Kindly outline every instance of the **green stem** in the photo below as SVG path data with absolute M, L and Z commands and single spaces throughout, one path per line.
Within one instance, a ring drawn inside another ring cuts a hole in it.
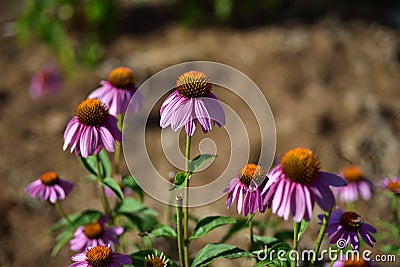
M 354 211 L 355 209 L 355 204 L 352 200 L 352 202 L 348 202 L 347 205 L 347 210 L 350 211 Z
M 177 202 L 176 209 L 176 215 L 177 231 L 178 251 L 179 256 L 180 264 L 181 267 L 186 267 L 184 259 L 184 243 L 182 229 L 182 196 L 178 196 L 176 199 L 176 204 Z
M 296 250 L 297 252 L 298 244 L 298 235 L 300 228 L 300 223 L 298 222 L 294 222 L 294 228 L 293 245 L 293 250 Z M 292 267 L 297 267 L 297 258 L 296 256 L 292 263 Z
M 250 234 L 251 248 L 255 247 L 254 246 L 254 240 L 253 225 L 253 218 L 251 218 L 249 222 L 249 230 Z M 251 216 L 250 214 L 249 216 Z
M 112 219 L 111 216 L 111 210 L 107 197 L 105 193 L 105 187 L 103 181 L 104 178 L 102 176 L 100 171 L 100 167 L 99 158 L 98 154 L 96 154 L 96 158 L 97 174 L 97 178 L 101 188 L 102 201 L 104 210 L 107 215 L 111 217 L 109 218 Z
M 65 212 L 62 207 L 59 201 L 57 200 L 56 199 L 55 205 L 60 215 L 71 225 L 72 225 L 72 222 L 69 217 Z
M 398 208 L 398 197 L 394 194 L 392 194 L 391 211 L 392 209 L 393 222 L 395 225 L 399 225 Z
M 391 207 L 393 224 L 398 228 L 398 234 L 397 238 L 400 242 L 400 231 L 399 226 L 400 228 L 398 213 L 398 196 L 396 194 L 392 194 L 392 196 Z
M 314 266 L 315 261 L 319 252 L 319 250 L 321 246 L 323 238 L 325 234 L 332 211 L 332 207 L 330 210 L 324 213 L 324 216 L 321 228 L 319 232 L 314 250 L 313 258 L 312 259 L 310 265 L 313 266 Z
M 190 179 L 189 172 L 190 154 L 191 140 L 191 136 L 187 135 L 186 138 L 185 161 L 185 169 L 187 176 L 187 183 L 185 189 L 185 199 L 184 220 L 184 250 L 185 262 L 186 266 L 189 266 L 189 247 L 190 243 L 189 236 L 189 223 L 188 225 L 189 217 L 189 183 Z
M 121 142 L 117 141 L 116 142 L 116 146 L 114 154 L 114 160 L 113 162 L 112 175 L 110 175 L 116 179 L 120 172 L 120 168 L 121 150 Z M 121 131 L 122 133 L 123 116 L 124 115 L 120 114 L 118 116 L 118 121 L 117 125 L 118 127 Z

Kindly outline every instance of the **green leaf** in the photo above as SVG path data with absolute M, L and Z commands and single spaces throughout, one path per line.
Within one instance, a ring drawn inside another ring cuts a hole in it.
M 207 161 L 216 157 L 216 155 L 208 154 L 202 154 L 195 157 L 190 161 L 189 166 L 189 172 L 192 174 L 198 171 Z
M 99 159 L 99 161 L 100 175 L 103 177 L 107 177 L 111 176 L 111 163 L 107 153 L 103 148 L 98 155 Z M 86 158 L 80 157 L 79 157 L 82 164 L 86 169 L 88 171 L 93 174 L 97 176 L 98 175 L 98 171 L 96 155 L 91 155 Z
M 308 222 L 303 219 L 300 224 L 300 228 L 297 236 L 297 240 L 299 241 L 306 230 L 308 225 Z
M 294 235 L 293 231 L 287 230 L 281 230 L 283 231 L 279 231 L 275 233 L 274 237 L 275 237 L 282 240 L 291 240 L 293 239 L 293 235 Z
M 103 172 L 103 177 L 111 177 L 112 167 L 108 154 L 105 149 L 102 149 L 99 154 L 100 165 L 101 165 Z
M 247 228 L 247 219 L 238 219 L 235 224 L 234 223 L 225 235 L 221 240 L 220 243 L 224 243 L 229 239 L 235 235 L 236 233 L 245 228 Z
M 130 255 L 132 259 L 132 266 L 146 266 L 145 263 L 145 258 L 149 256 L 154 255 L 160 256 L 161 254 L 162 253 L 158 250 L 154 249 L 149 249 L 145 250 L 140 250 L 131 254 Z M 169 259 L 168 262 L 167 266 L 176 267 L 178 267 L 179 266 L 175 264 L 174 261 L 169 258 L 164 255 L 167 259 Z
M 249 222 L 252 221 L 255 216 L 255 214 L 249 214 L 247 218 L 246 224 L 247 224 L 251 223 Z
M 278 238 L 265 236 L 254 235 L 253 237 L 255 242 L 259 244 L 262 247 L 266 246 L 270 247 L 277 243 L 282 242 L 277 239 Z
M 80 156 L 79 158 L 82 165 L 86 170 L 92 174 L 97 176 L 97 168 L 95 156 L 94 155 L 86 158 Z
M 179 190 L 186 186 L 187 184 L 187 180 L 189 176 L 184 172 L 178 172 L 175 177 L 175 181 L 173 186 L 169 191 Z
M 160 237 L 175 238 L 175 239 L 177 238 L 177 234 L 175 230 L 172 228 L 166 225 L 158 225 L 154 228 L 153 228 L 151 232 L 149 233 L 155 237 Z
M 129 188 L 135 193 L 139 196 L 140 201 L 143 202 L 144 198 L 144 194 L 141 188 L 134 178 L 130 175 L 128 175 L 123 177 L 121 182 L 123 186 Z
M 71 231 L 66 231 L 61 234 L 56 238 L 57 240 L 57 242 L 53 249 L 52 248 L 51 255 L 53 257 L 55 257 L 65 244 L 67 244 L 69 241 L 74 235 L 75 234 Z
M 124 195 L 119 184 L 112 178 L 110 177 L 106 177 L 103 181 L 104 185 L 105 185 L 112 190 L 115 195 L 121 200 L 125 199 L 124 198 Z
M 146 211 L 152 215 L 155 216 L 159 215 L 158 214 L 157 212 L 149 208 L 142 203 L 133 198 L 125 198 L 124 201 L 123 201 L 118 205 L 117 206 L 115 210 L 117 214 L 120 213 L 140 213 Z
M 211 216 L 203 218 L 202 218 L 197 224 L 190 239 L 191 240 L 193 240 L 201 237 L 206 235 L 207 233 L 216 228 L 227 224 L 232 224 L 236 223 L 236 219 L 230 217 L 220 216 Z
M 215 260 L 219 258 L 234 259 L 238 258 L 253 257 L 251 253 L 234 246 L 225 244 L 208 244 L 203 249 L 199 251 L 192 263 L 191 267 L 197 267 L 206 266 L 211 263 Z
M 120 203 L 116 205 L 115 211 L 118 215 L 122 215 L 126 217 L 142 232 L 144 232 L 152 228 L 159 223 L 157 219 L 158 214 L 157 212 L 149 208 L 142 203 L 132 198 L 126 198 Z
M 266 246 L 263 250 L 255 251 L 253 253 L 259 261 L 256 265 L 252 266 L 254 267 L 271 266 L 279 266 L 286 267 L 290 266 L 291 261 L 288 257 L 288 253 L 291 249 L 291 247 L 285 242 L 280 242 L 270 247 Z

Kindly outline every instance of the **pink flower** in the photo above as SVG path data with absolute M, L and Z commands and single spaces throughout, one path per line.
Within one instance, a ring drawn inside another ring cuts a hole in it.
M 296 148 L 287 152 L 282 158 L 280 162 L 267 176 L 269 179 L 263 191 L 263 195 L 266 191 L 263 204 L 267 207 L 272 207 L 272 212 L 287 220 L 291 213 L 295 222 L 299 222 L 304 218 L 307 222 L 311 219 L 314 203 L 317 202 L 322 209 L 327 211 L 335 205 L 335 198 L 329 186 L 341 186 L 346 185 L 346 181 L 341 177 L 331 173 L 320 171 L 320 163 L 317 157 L 311 150 L 304 148 Z
M 82 226 L 78 227 L 74 233 L 74 238 L 70 240 L 70 246 L 71 250 L 76 251 L 85 251 L 89 247 L 94 247 L 100 245 L 115 244 L 119 244 L 117 236 L 122 234 L 124 231 L 123 227 L 116 226 L 106 227 L 105 225 L 108 221 L 108 217 L 104 216 L 96 222 L 87 224 L 86 226 Z
M 100 245 L 88 249 L 87 253 L 80 253 L 73 256 L 72 255 L 71 259 L 76 262 L 68 266 L 71 267 L 121 267 L 124 265 L 132 265 L 132 260 L 130 256 L 124 254 L 113 252 L 109 244 L 105 246 Z
M 391 179 L 387 178 L 384 178 L 382 181 L 382 186 L 389 191 L 397 195 L 400 195 L 400 179 L 397 177 L 392 177 Z
M 33 198 L 39 197 L 43 201 L 49 201 L 54 204 L 57 200 L 61 200 L 65 198 L 72 190 L 74 185 L 71 182 L 60 179 L 55 172 L 46 172 L 40 176 L 40 178 L 29 184 L 26 190 Z
M 358 249 L 360 244 L 358 233 L 360 234 L 362 238 L 369 246 L 373 246 L 373 242 L 377 242 L 371 234 L 377 232 L 375 228 L 369 224 L 366 223 L 363 218 L 358 215 L 357 213 L 349 211 L 345 212 L 338 207 L 337 210 L 332 212 L 326 231 L 327 234 L 330 239 L 330 244 L 335 244 L 338 240 L 342 239 L 346 240 L 347 244 L 350 243 L 354 249 Z M 321 221 L 320 224 L 321 224 L 324 216 L 322 214 L 318 216 Z
M 176 90 L 169 96 L 166 99 L 162 105 L 160 112 L 161 118 L 160 125 L 163 129 L 171 125 L 172 130 L 176 131 L 185 125 L 185 128 L 187 135 L 192 136 L 195 131 L 197 122 L 199 122 L 204 133 L 206 133 L 212 129 L 212 125 L 213 123 L 220 127 L 225 124 L 225 115 L 223 110 L 215 95 L 211 93 L 212 85 L 207 77 L 204 73 L 196 71 L 190 71 L 181 75 L 178 79 L 176 85 Z
M 254 164 L 248 164 L 242 168 L 239 176 L 234 178 L 224 192 L 228 192 L 226 203 L 228 210 L 236 199 L 237 201 L 237 210 L 239 214 L 243 211 L 243 215 L 246 216 L 249 214 L 255 214 L 256 210 L 260 212 L 264 212 L 265 208 L 262 202 L 263 200 L 261 194 L 262 188 L 259 186 L 265 181 L 265 174 L 261 166 Z
M 36 99 L 41 97 L 55 95 L 59 90 L 61 86 L 62 78 L 61 80 L 61 75 L 56 65 L 52 63 L 48 63 L 41 69 L 36 72 L 32 77 L 30 85 L 29 90 L 31 96 Z
M 115 150 L 115 140 L 122 141 L 122 135 L 117 126 L 117 119 L 109 114 L 108 111 L 107 106 L 98 99 L 86 99 L 79 104 L 75 111 L 75 115 L 68 124 L 64 134 L 64 144 L 63 148 L 65 151 L 69 144 L 70 146 L 70 152 L 75 151 L 76 154 L 85 158 L 99 152 L 104 147 L 107 151 L 112 152 Z
M 364 177 L 360 168 L 352 165 L 347 167 L 341 172 L 341 176 L 347 181 L 347 185 L 342 187 L 332 188 L 335 195 L 341 202 L 346 203 L 353 202 L 357 200 L 361 197 L 362 199 L 367 200 L 371 199 L 373 188 L 373 184 L 369 180 Z
M 124 114 L 133 96 L 136 95 L 133 99 L 134 103 L 132 103 L 133 107 L 133 111 L 137 112 L 142 108 L 143 104 L 143 96 L 141 92 L 136 90 L 138 89 L 135 85 L 135 80 L 133 72 L 129 68 L 123 67 L 118 67 L 111 71 L 109 75 L 109 81 L 100 81 L 101 87 L 93 91 L 87 98 L 96 98 L 109 105 L 109 113 L 114 116 L 116 116 L 119 114 Z

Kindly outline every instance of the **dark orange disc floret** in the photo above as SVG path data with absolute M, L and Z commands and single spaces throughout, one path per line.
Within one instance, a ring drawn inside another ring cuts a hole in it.
M 84 230 L 84 234 L 90 239 L 95 239 L 101 236 L 102 232 L 103 232 L 103 228 L 101 224 L 97 222 L 93 223 L 90 223 L 85 226 Z
M 361 169 L 357 166 L 352 165 L 350 166 L 349 166 L 344 169 L 343 168 L 342 174 L 345 179 L 350 182 L 355 182 L 360 181 L 364 179 Z
M 111 264 L 112 260 L 112 251 L 110 247 L 104 246 L 97 246 L 92 248 L 86 253 L 86 255 L 87 261 L 90 266 L 95 267 L 101 267 L 108 266 Z
M 211 93 L 212 85 L 208 77 L 204 73 L 197 71 L 188 71 L 190 72 L 183 73 L 178 79 L 176 83 L 176 88 L 179 94 L 183 96 L 191 98 L 208 96 Z
M 41 180 L 43 184 L 50 186 L 56 184 L 59 179 L 58 175 L 54 172 L 46 172 L 40 176 L 40 180 Z
M 133 88 L 135 84 L 135 78 L 133 73 L 129 68 L 123 67 L 118 67 L 111 71 L 109 75 L 109 82 L 115 87 L 121 89 L 127 89 L 129 90 Z
M 396 193 L 400 191 L 400 182 L 398 181 L 389 181 L 388 185 L 387 183 L 387 188 L 391 191 L 395 193 Z
M 145 258 L 145 267 L 166 267 L 169 260 L 167 259 L 163 256 L 163 252 L 162 251 L 160 256 L 157 256 L 157 252 L 155 255 L 153 254 L 146 257 Z
M 348 230 L 358 230 L 364 222 L 363 218 L 358 215 L 358 214 L 354 212 L 346 211 L 342 216 L 340 222 L 343 227 Z
M 106 119 L 109 114 L 107 109 L 104 103 L 97 99 L 87 99 L 83 101 L 76 107 L 75 114 L 80 122 L 88 126 L 98 126 L 102 124 Z
M 296 148 L 289 151 L 282 157 L 281 162 L 282 170 L 285 175 L 291 180 L 299 183 L 304 185 L 308 185 L 312 183 L 316 177 L 320 169 L 320 163 L 318 158 L 311 149 L 303 148 Z
M 347 260 L 344 264 L 344 267 L 367 267 L 367 265 L 364 259 L 360 256 L 352 258 L 351 258 Z
M 147 259 L 145 263 L 145 267 L 165 267 L 166 265 L 163 260 L 157 257 L 151 259 Z
M 265 173 L 264 172 L 263 168 L 261 166 L 254 164 L 247 164 L 241 169 L 240 174 L 240 179 L 239 179 L 241 183 L 247 185 L 245 186 L 249 186 L 252 180 L 256 182 L 256 183 L 260 181 L 263 177 Z

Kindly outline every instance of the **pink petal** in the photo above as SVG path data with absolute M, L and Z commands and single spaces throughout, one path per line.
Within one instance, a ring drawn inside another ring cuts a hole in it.
M 305 196 L 302 185 L 300 184 L 296 184 L 294 194 L 295 192 L 294 198 L 295 202 L 294 221 L 299 222 L 303 219 L 304 215 L 306 209 Z
M 100 133 L 100 136 L 103 144 L 107 151 L 112 152 L 115 150 L 115 142 L 113 137 L 108 129 L 104 127 L 100 127 L 99 129 Z

